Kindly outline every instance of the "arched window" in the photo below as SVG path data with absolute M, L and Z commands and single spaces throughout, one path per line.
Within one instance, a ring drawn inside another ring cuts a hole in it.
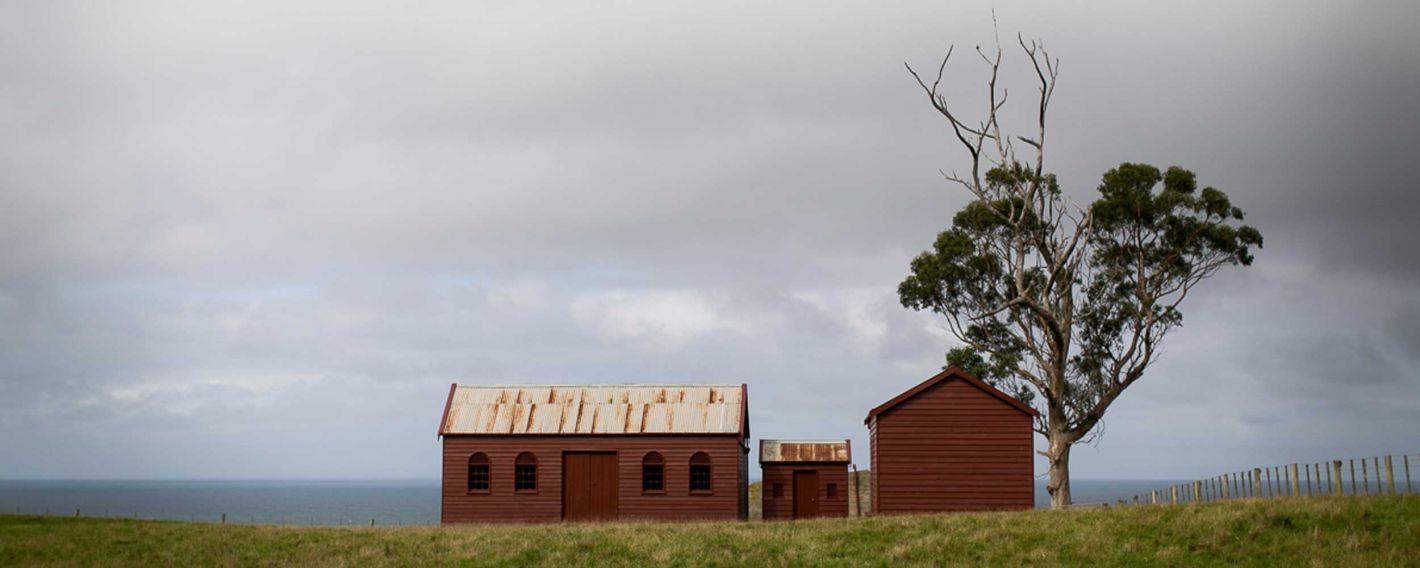
M 537 489 L 537 459 L 531 452 L 523 452 L 518 455 L 515 461 L 515 491 L 520 492 L 535 492 Z
M 664 483 L 664 459 L 658 452 L 650 452 L 644 456 L 642 467 L 642 486 L 643 492 L 650 493 L 663 493 L 665 488 Z
M 703 452 L 697 452 L 692 457 L 690 461 L 690 492 L 696 492 L 707 493 L 711 491 L 712 485 L 712 461 L 709 455 Z
M 468 492 L 475 493 L 486 493 L 490 491 L 491 486 L 490 463 L 488 458 L 485 454 L 480 452 L 472 455 L 469 459 L 468 465 L 467 488 Z

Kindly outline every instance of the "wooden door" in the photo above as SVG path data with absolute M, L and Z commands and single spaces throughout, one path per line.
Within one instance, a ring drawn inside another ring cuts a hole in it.
M 562 495 L 564 520 L 614 520 L 617 516 L 618 489 L 617 484 L 617 457 L 615 453 L 568 452 L 563 455 L 563 482 Z
M 808 518 L 818 516 L 819 489 L 818 480 L 818 475 L 816 471 L 795 471 L 793 477 L 793 518 Z

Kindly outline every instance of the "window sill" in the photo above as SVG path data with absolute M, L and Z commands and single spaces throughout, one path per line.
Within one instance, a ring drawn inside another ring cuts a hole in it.
M 472 490 L 465 493 L 468 495 L 487 495 L 491 494 L 491 490 Z
M 515 490 L 513 494 L 520 495 L 537 495 L 538 491 L 534 489 L 532 490 L 528 490 Z
M 714 495 L 713 490 L 691 490 L 689 495 Z
M 642 493 L 644 495 L 666 495 L 666 490 L 643 490 Z

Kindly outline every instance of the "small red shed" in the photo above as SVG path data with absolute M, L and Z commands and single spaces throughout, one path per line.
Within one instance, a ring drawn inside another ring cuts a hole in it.
M 873 514 L 895 514 L 920 512 L 1031 509 L 1034 505 L 1033 422 L 1039 412 L 958 368 L 945 370 L 870 411 L 864 423 L 869 427 L 871 468 L 870 489 Z
M 441 522 L 553 522 L 563 520 L 746 519 L 748 511 L 748 420 L 746 384 L 728 385 L 543 385 L 509 386 L 451 385 L 439 431 L 443 444 Z
M 762 512 L 764 520 L 822 517 L 846 517 L 849 512 L 849 485 L 848 467 L 851 460 L 850 441 L 807 441 L 761 440 L 759 458 L 762 470 Z

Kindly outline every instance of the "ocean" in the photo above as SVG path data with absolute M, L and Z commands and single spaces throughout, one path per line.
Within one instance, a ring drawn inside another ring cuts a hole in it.
M 437 525 L 439 518 L 439 481 L 434 479 L 392 480 L 98 480 L 86 481 L 0 480 L 0 513 L 74 515 L 76 508 L 82 516 L 219 522 L 225 512 L 227 523 L 244 523 L 343 526 L 367 526 L 373 518 L 377 526 Z M 1110 503 L 1185 481 L 1076 479 L 1071 483 L 1076 504 Z M 1049 507 L 1049 498 L 1042 479 L 1036 483 L 1036 507 Z

